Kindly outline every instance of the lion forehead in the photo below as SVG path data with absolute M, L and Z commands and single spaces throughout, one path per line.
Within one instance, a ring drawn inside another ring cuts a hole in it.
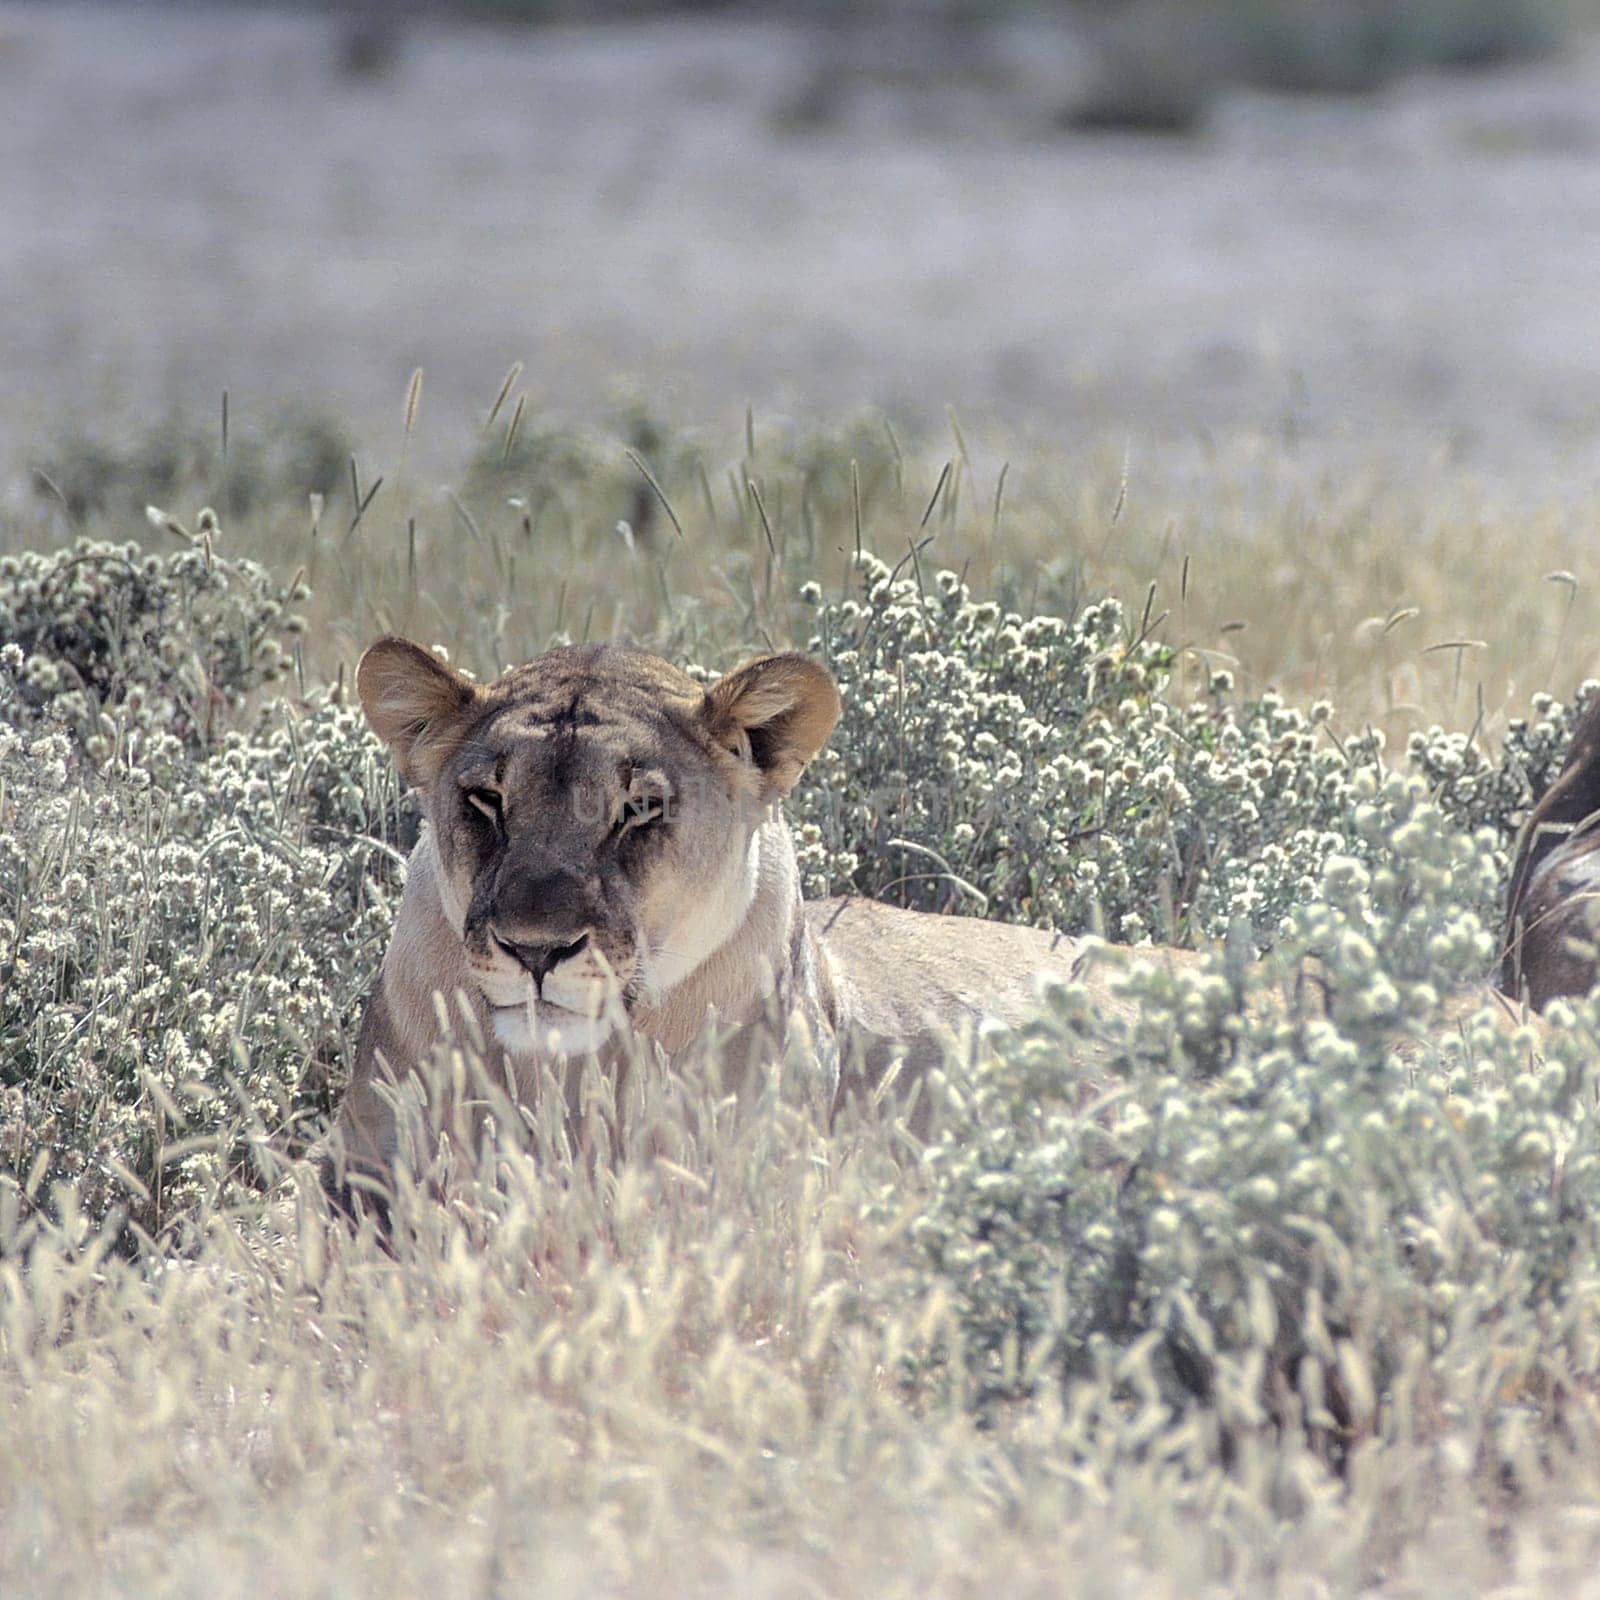
M 490 782 L 505 791 L 547 804 L 568 790 L 618 791 L 632 781 L 665 790 L 712 777 L 716 762 L 696 715 L 704 696 L 694 680 L 661 659 L 617 645 L 558 648 L 508 671 L 488 686 L 482 713 L 456 752 L 446 779 L 465 785 Z
M 691 678 L 668 663 L 645 653 L 617 646 L 559 647 L 507 672 L 489 686 L 487 712 L 477 731 L 480 741 L 508 748 L 569 741 L 623 758 L 650 757 L 653 752 L 697 743 L 689 733 L 691 718 L 701 693 Z
M 566 706 L 591 711 L 619 701 L 636 709 L 672 705 L 683 711 L 698 699 L 702 691 L 686 673 L 663 659 L 632 647 L 610 644 L 557 647 L 508 670 L 488 687 L 492 700 L 524 706 L 549 716 L 560 716 Z
M 681 771 L 706 765 L 701 742 L 694 737 L 681 710 L 658 703 L 635 706 L 604 693 L 556 706 L 519 699 L 491 713 L 463 746 L 461 768 L 491 766 L 507 787 L 530 781 L 553 783 L 585 781 L 627 769 L 635 773 Z

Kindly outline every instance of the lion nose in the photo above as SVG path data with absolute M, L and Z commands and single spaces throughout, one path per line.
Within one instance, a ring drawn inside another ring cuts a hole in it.
M 517 942 L 505 939 L 495 933 L 495 943 L 522 966 L 532 976 L 537 992 L 545 976 L 558 966 L 581 953 L 587 944 L 589 935 L 585 934 L 571 943 L 563 944 Z

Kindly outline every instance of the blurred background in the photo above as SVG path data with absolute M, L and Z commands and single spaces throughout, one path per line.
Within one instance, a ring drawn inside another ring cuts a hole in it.
M 516 360 L 530 415 L 598 420 L 638 410 L 739 430 L 744 413 L 883 411 L 904 429 L 997 428 L 1070 454 L 1108 450 L 1146 478 L 1191 475 L 1219 451 L 1257 439 L 1322 469 L 1379 463 L 1398 478 L 1445 461 L 1516 497 L 1582 492 L 1593 478 L 1600 425 L 1600 69 L 1593 0 L 798 0 L 782 5 L 390 0 L 356 4 L 74 4 L 0 3 L 0 447 L 13 497 L 33 492 L 29 466 L 69 453 L 92 495 L 93 451 L 176 418 L 212 420 L 227 389 L 236 425 L 297 416 L 295 439 L 330 474 L 350 449 L 394 449 L 413 370 L 427 374 L 412 462 L 457 462 Z

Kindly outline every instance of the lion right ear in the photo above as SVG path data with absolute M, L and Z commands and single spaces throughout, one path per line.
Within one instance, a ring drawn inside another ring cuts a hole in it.
M 814 658 L 799 652 L 786 652 L 751 660 L 719 680 L 705 695 L 700 713 L 713 740 L 757 768 L 765 800 L 787 795 L 807 764 L 817 755 L 837 721 L 841 708 L 839 692 L 829 672 Z
M 391 748 L 401 775 L 412 785 L 424 787 L 432 783 L 468 726 L 468 714 L 483 692 L 427 650 L 404 638 L 386 637 L 374 642 L 363 655 L 356 669 L 356 687 L 366 715 L 375 732 Z

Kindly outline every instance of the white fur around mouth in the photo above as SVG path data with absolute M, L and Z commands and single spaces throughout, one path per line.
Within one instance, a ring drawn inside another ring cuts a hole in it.
M 491 1007 L 491 1019 L 496 1040 L 512 1055 L 543 1055 L 561 1057 L 587 1053 L 598 1048 L 610 1038 L 616 1027 L 615 1013 L 611 1009 L 597 1016 L 585 1014 L 540 1000 L 531 1000 L 527 1003 L 503 1007 Z

